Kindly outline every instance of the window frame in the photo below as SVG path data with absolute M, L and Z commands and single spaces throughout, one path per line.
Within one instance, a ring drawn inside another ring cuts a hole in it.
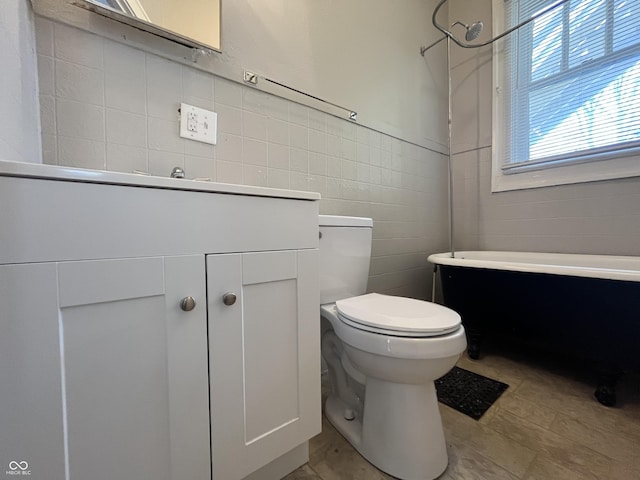
M 597 153 L 585 156 L 578 155 L 574 158 L 551 163 L 522 162 L 505 168 L 502 162 L 506 142 L 511 142 L 515 129 L 510 129 L 508 133 L 504 127 L 506 122 L 510 122 L 511 111 L 507 111 L 503 92 L 501 87 L 505 82 L 510 59 L 506 58 L 503 49 L 503 40 L 493 44 L 493 98 L 492 113 L 493 117 L 492 140 L 492 191 L 494 192 L 614 179 L 640 176 L 640 147 L 615 152 Z M 504 0 L 493 0 L 493 19 L 494 31 L 500 32 L 505 31 L 506 18 Z M 522 101 L 514 93 L 514 101 Z M 565 75 L 562 71 L 557 77 Z

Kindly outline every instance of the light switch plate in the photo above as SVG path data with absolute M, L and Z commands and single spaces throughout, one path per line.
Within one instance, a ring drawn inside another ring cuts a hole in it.
M 189 139 L 215 145 L 217 141 L 217 113 L 183 103 L 181 103 L 180 112 L 180 136 Z

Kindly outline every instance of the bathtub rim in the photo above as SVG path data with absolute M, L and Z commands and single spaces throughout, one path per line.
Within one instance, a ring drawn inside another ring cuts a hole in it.
M 640 257 L 629 256 L 549 253 L 533 252 L 498 251 L 463 251 L 455 252 L 455 257 L 451 258 L 451 252 L 431 254 L 427 259 L 430 263 L 438 265 L 521 272 L 559 275 L 612 280 L 640 282 Z M 620 264 L 628 264 L 631 268 L 620 268 Z

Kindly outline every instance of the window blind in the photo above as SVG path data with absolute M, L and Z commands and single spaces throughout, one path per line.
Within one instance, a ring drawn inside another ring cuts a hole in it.
M 497 61 L 503 62 L 502 77 L 498 82 L 502 103 L 501 161 L 504 174 L 576 162 L 602 160 L 640 152 L 640 0 L 570 0 L 515 32 L 504 40 Z M 556 2 L 548 0 L 505 0 L 505 27 L 509 28 L 527 19 Z

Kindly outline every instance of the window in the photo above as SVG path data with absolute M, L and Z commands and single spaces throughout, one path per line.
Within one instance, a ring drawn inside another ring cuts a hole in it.
M 570 0 L 519 29 L 494 47 L 494 191 L 640 175 L 640 102 L 640 2 L 636 0 Z M 494 10 L 498 27 L 508 28 L 530 18 L 558 1 L 548 0 L 495 0 Z

